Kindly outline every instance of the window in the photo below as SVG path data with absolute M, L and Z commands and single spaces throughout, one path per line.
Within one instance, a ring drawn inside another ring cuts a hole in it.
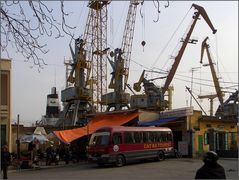
M 135 143 L 139 143 L 138 144 L 143 142 L 142 133 L 143 132 L 134 132 L 134 137 Z
M 204 134 L 204 144 L 209 144 L 209 134 L 210 133 L 206 132 Z
M 163 132 L 160 132 L 160 142 L 171 141 L 172 140 L 172 136 L 171 136 L 170 132 L 165 132 L 167 131 Z
M 169 132 L 167 132 L 167 141 L 172 141 L 172 134 Z
M 135 143 L 133 132 L 124 132 L 124 143 L 127 144 L 131 144 Z
M 148 132 L 143 132 L 143 141 L 144 143 L 148 143 L 149 141 L 149 136 Z
M 6 137 L 6 125 L 0 125 L 1 129 L 1 148 L 2 146 L 7 144 Z
M 98 145 L 107 145 L 109 141 L 109 136 L 105 135 L 103 136 L 96 136 L 95 140 L 95 144 Z
M 89 143 L 91 145 L 108 145 L 109 143 L 109 133 L 107 132 L 102 132 L 100 133 L 96 133 L 92 135 Z
M 155 142 L 154 133 L 155 132 L 148 132 L 149 134 L 149 142 Z
M 116 144 L 122 144 L 122 137 L 121 133 L 114 133 L 113 135 L 113 140 L 112 138 L 113 141 L 114 146 Z
M 7 100 L 9 95 L 8 90 L 9 92 L 8 87 L 8 75 L 6 74 L 1 74 L 1 105 L 7 105 Z

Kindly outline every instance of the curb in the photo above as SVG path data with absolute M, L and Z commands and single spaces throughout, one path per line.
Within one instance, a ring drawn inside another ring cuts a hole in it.
M 10 169 L 9 168 L 8 173 L 20 172 L 31 171 L 40 170 L 49 169 L 61 167 L 67 167 L 74 166 L 82 164 L 86 164 L 88 162 L 81 161 L 83 162 L 80 162 L 72 164 L 73 163 L 69 164 L 61 164 L 57 165 L 45 166 L 40 166 L 32 168 L 26 169 Z

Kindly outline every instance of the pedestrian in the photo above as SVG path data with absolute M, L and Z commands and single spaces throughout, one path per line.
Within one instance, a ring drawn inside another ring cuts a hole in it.
M 8 147 L 5 145 L 4 145 L 1 150 L 1 171 L 3 171 L 3 179 L 8 179 L 7 174 L 8 167 L 10 164 L 11 157 L 9 151 L 8 152 Z
M 70 150 L 68 146 L 66 146 L 65 149 L 64 153 L 65 151 L 65 164 L 69 164 L 70 154 Z
M 217 161 L 219 158 L 216 152 L 212 151 L 209 151 L 203 155 L 203 160 L 204 164 L 201 168 L 197 170 L 196 174 L 195 179 L 226 179 L 225 171 L 223 167 L 219 164 L 218 163 Z
M 53 145 L 50 145 L 46 150 L 46 156 L 47 154 L 46 161 L 46 165 L 51 165 L 52 158 L 53 152 Z

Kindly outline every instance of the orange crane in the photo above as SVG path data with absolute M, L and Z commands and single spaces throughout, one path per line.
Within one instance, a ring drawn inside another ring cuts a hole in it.
M 211 71 L 212 76 L 214 84 L 218 99 L 219 99 L 220 104 L 223 104 L 223 94 L 220 87 L 218 79 L 216 75 L 216 73 L 213 62 L 212 61 L 211 55 L 209 49 L 209 44 L 207 44 L 208 37 L 206 37 L 202 43 L 201 48 L 201 58 L 200 62 L 202 65 L 202 61 L 205 48 L 207 53 L 209 64 Z
M 217 79 L 216 72 L 214 66 L 214 64 L 212 60 L 210 50 L 209 52 L 209 47 L 210 47 L 208 43 L 207 44 L 208 37 L 206 37 L 202 43 L 201 48 L 201 55 L 200 62 L 202 65 L 203 56 L 205 50 L 205 48 L 207 53 L 209 64 L 206 64 L 202 66 L 206 66 L 209 65 L 210 67 L 213 80 L 216 92 L 216 94 L 211 95 L 197 96 L 202 99 L 202 98 L 206 98 L 210 99 L 210 116 L 214 115 L 213 114 L 213 99 L 217 97 L 218 97 L 219 101 L 222 106 L 223 102 L 223 98 L 224 94 L 222 93 L 221 88 L 219 84 L 218 77 Z
M 195 12 L 194 11 L 193 22 L 186 36 L 186 38 L 182 41 L 182 45 L 176 57 L 173 65 L 168 75 L 167 76 L 164 86 L 161 88 L 156 87 L 155 84 L 153 87 L 152 83 L 148 83 L 149 81 L 144 78 L 144 70 L 138 82 L 134 84 L 134 90 L 139 91 L 140 91 L 140 84 L 143 83 L 145 91 L 145 95 L 135 95 L 131 96 L 131 107 L 136 108 L 147 108 L 149 104 L 151 106 L 152 106 L 150 109 L 164 110 L 168 105 L 168 101 L 167 103 L 164 99 L 165 93 L 167 91 L 173 91 L 169 87 L 170 84 L 174 76 L 178 66 L 182 58 L 184 52 L 188 43 L 195 43 L 196 40 L 190 40 L 190 38 L 197 21 L 201 15 L 212 30 L 214 35 L 217 31 L 212 24 L 204 8 L 198 5 L 192 3 L 192 7 L 194 7 L 196 11 Z
M 201 15 L 212 30 L 212 31 L 214 35 L 217 31 L 212 24 L 204 8 L 198 5 L 194 4 L 192 4 L 192 7 L 194 7 L 196 11 L 195 12 L 193 18 L 194 19 L 192 24 L 186 36 L 186 37 L 183 42 L 181 48 L 178 53 L 176 57 L 173 65 L 170 71 L 163 87 L 162 88 L 162 93 L 165 94 L 174 76 L 181 59 L 188 43 L 192 43 L 195 41 L 190 41 L 190 38 L 196 23 L 200 16 Z

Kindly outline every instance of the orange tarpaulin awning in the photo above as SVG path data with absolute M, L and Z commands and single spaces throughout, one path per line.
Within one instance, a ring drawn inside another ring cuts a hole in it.
M 53 131 L 53 134 L 61 141 L 68 144 L 74 140 L 84 136 L 88 134 L 92 134 L 96 129 L 106 126 L 114 126 L 121 125 L 125 124 L 131 120 L 135 119 L 139 114 L 137 111 L 128 111 L 126 112 L 115 113 L 109 114 L 105 114 L 97 115 L 91 119 L 87 126 L 79 128 L 67 130 L 57 131 Z

